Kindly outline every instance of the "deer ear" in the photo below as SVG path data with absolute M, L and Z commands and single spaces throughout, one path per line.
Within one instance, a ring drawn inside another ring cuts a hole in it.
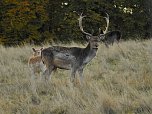
M 36 52 L 35 48 L 32 48 L 33 51 Z
M 105 35 L 103 34 L 99 36 L 100 40 L 101 41 L 105 40 Z
M 40 50 L 42 51 L 43 50 L 43 46 Z

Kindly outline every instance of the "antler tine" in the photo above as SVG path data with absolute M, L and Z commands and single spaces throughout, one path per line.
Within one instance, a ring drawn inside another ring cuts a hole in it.
M 83 14 L 83 12 L 81 13 L 76 12 L 78 11 L 72 11 L 75 13 L 79 16 L 82 16 Z
M 76 11 L 72 11 L 75 13 L 80 16 L 80 14 Z
M 107 16 L 103 18 L 107 19 L 106 20 L 107 25 L 105 31 L 102 32 L 105 34 L 108 32 L 109 24 L 109 15 L 106 13 Z
M 83 11 L 82 13 L 78 15 L 81 17 L 78 18 L 79 22 L 79 26 L 81 31 L 85 34 L 91 36 L 93 34 L 88 33 L 83 30 L 82 21 L 83 18 L 87 16 L 83 16 Z
M 99 28 L 99 34 L 101 34 L 101 28 Z

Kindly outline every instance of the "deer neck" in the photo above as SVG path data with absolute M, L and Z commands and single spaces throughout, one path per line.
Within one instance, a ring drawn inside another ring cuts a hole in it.
M 83 63 L 86 64 L 92 60 L 96 55 L 97 51 L 97 49 L 95 49 L 91 48 L 91 44 L 89 43 L 85 49 L 84 48 L 83 54 L 85 54 L 84 61 Z

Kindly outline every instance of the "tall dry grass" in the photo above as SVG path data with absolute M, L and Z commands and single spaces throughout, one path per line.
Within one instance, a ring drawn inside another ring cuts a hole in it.
M 116 44 L 108 49 L 103 45 L 101 44 L 96 57 L 88 64 L 84 71 L 84 75 L 85 77 L 83 85 L 73 85 L 69 80 L 69 71 L 59 70 L 53 74 L 51 82 L 47 85 L 42 81 L 35 80 L 36 82 L 36 94 L 32 89 L 30 81 L 31 76 L 27 65 L 28 57 L 32 54 L 31 46 L 5 48 L 2 46 L 0 46 L 0 114 L 152 114 L 152 41 L 145 41 L 141 42 L 137 41 L 129 41 L 120 43 L 120 49 Z

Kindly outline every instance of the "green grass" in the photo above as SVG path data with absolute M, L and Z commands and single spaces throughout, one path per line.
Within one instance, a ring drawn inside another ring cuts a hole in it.
M 120 49 L 116 44 L 108 49 L 102 44 L 101 44 L 96 57 L 87 65 L 84 71 L 84 84 L 80 86 L 80 85 L 73 86 L 73 85 L 69 80 L 70 76 L 69 71 L 59 70 L 55 73 L 52 74 L 52 79 L 47 86 L 43 81 L 36 80 L 37 90 L 37 94 L 33 94 L 33 91 L 30 82 L 30 75 L 27 63 L 29 58 L 32 53 L 31 46 L 5 48 L 2 46 L 0 46 L 0 114 L 151 114 L 152 112 L 152 41 L 151 40 L 139 42 L 140 41 L 129 41 L 120 43 Z

